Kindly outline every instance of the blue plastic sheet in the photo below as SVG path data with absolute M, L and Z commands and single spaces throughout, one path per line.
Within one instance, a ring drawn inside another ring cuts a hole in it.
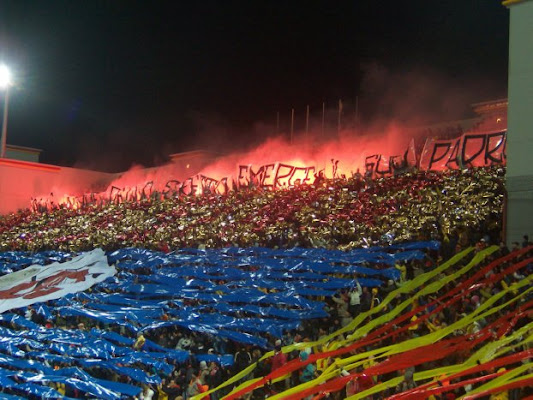
M 180 362 L 187 360 L 189 356 L 188 352 L 181 350 L 174 350 L 163 347 L 157 344 L 150 340 L 146 340 L 145 347 L 146 349 L 151 350 L 158 352 L 159 353 L 150 353 L 153 355 L 159 354 L 159 357 L 166 358 Z
M 46 305 L 42 304 L 37 308 L 36 313 L 42 315 L 46 320 L 50 320 L 54 317 L 53 316 L 50 310 Z
M 27 357 L 31 357 L 33 359 L 41 360 L 46 361 L 50 363 L 59 363 L 57 364 L 64 362 L 71 363 L 75 361 L 75 359 L 74 358 L 63 355 L 52 354 L 48 352 L 30 352 L 26 353 Z
M 254 345 L 258 346 L 265 349 L 272 349 L 272 347 L 268 344 L 267 340 L 261 337 L 257 337 L 246 333 L 230 331 L 226 330 L 218 330 L 218 337 L 234 340 L 235 342 Z
M 234 356 L 231 354 L 227 354 L 219 356 L 220 355 L 210 354 L 200 354 L 196 356 L 196 358 L 198 362 L 204 361 L 208 364 L 213 361 L 225 367 L 231 367 L 234 363 Z
M 103 387 L 130 397 L 137 396 L 141 391 L 140 387 L 113 381 L 106 380 L 93 378 L 93 381 Z
M 209 305 L 214 309 L 223 313 L 227 313 L 246 312 L 263 316 L 264 317 L 270 317 L 281 318 L 291 320 L 298 320 L 320 318 L 326 317 L 329 315 L 321 308 L 319 309 L 303 310 L 283 309 L 275 307 L 264 307 L 253 305 L 247 305 L 237 306 L 226 303 L 217 303 Z
M 174 369 L 169 363 L 163 362 L 141 353 L 136 354 L 131 354 L 112 360 L 116 363 L 125 364 L 133 364 L 139 362 L 143 364 L 154 368 L 155 370 L 160 371 L 166 375 L 170 375 Z
M 109 400 L 117 400 L 121 398 L 120 393 L 112 391 L 100 385 L 94 381 L 88 376 L 83 380 L 78 379 L 73 377 L 69 377 L 57 375 L 31 375 L 27 373 L 16 374 L 24 379 L 25 379 L 27 383 L 40 383 L 46 385 L 50 382 L 62 383 L 76 389 L 80 390 L 81 392 L 88 393 L 100 399 Z
M 32 383 L 25 383 L 23 384 L 18 384 L 14 386 L 14 389 L 36 396 L 40 397 L 42 399 L 63 399 L 64 397 L 56 390 L 46 386 L 43 386 Z
M 383 285 L 386 280 L 399 278 L 400 272 L 395 268 L 387 266 L 403 261 L 425 257 L 423 250 L 435 248 L 437 242 L 423 242 L 398 245 L 392 248 L 377 247 L 346 252 L 320 249 L 306 249 L 274 250 L 266 248 L 209 250 L 186 249 L 170 254 L 139 249 L 122 249 L 108 255 L 109 262 L 118 262 L 119 276 L 99 285 L 116 293 L 77 294 L 56 302 L 63 306 L 54 310 L 65 316 L 74 316 L 90 318 L 105 324 L 121 324 L 131 332 L 168 326 L 159 322 L 165 313 L 180 321 L 179 326 L 202 332 L 218 332 L 221 327 L 250 335 L 266 331 L 279 337 L 283 330 L 293 326 L 283 323 L 283 318 L 295 321 L 326 316 L 323 303 L 308 297 L 331 297 L 337 290 L 349 290 L 355 286 L 355 280 L 346 275 L 356 275 L 361 286 L 374 287 Z M 255 311 L 261 321 L 237 319 L 229 319 L 220 314 L 235 313 L 237 308 L 245 308 L 250 314 Z M 36 259 L 22 254 L 14 254 L 20 262 L 31 263 Z M 182 300 L 200 302 L 194 307 L 186 309 L 179 305 Z M 66 351 L 73 356 L 77 356 L 80 350 Z M 138 268 L 144 270 L 142 275 L 134 274 Z M 178 304 L 179 310 L 172 308 L 168 304 Z M 62 259 L 61 254 L 53 254 L 55 258 Z M 43 309 L 43 316 L 48 310 Z
M 161 383 L 161 378 L 158 376 L 154 376 L 150 375 L 146 372 L 137 368 L 126 367 L 122 366 L 118 366 L 112 363 L 108 362 L 102 362 L 101 365 L 106 368 L 113 370 L 118 373 L 124 375 L 128 376 L 134 380 L 140 383 L 144 383 L 157 385 Z
M 0 400 L 24 400 L 25 398 L 26 397 L 21 397 L 19 396 L 2 393 L 0 393 Z M 62 398 L 65 399 L 65 397 Z
M 0 366 L 13 367 L 22 370 L 30 370 L 40 372 L 46 374 L 51 373 L 52 369 L 41 363 L 34 360 L 29 360 L 13 358 L 2 354 L 0 354 Z
M 77 367 L 66 367 L 68 368 L 54 369 L 54 370 L 50 375 L 56 376 L 67 377 L 71 377 L 75 378 L 89 381 L 93 379 L 88 373 L 81 369 Z
M 115 332 L 111 331 L 101 331 L 94 329 L 90 331 L 93 336 L 100 336 L 118 344 L 127 346 L 131 346 L 135 343 L 134 339 L 125 337 Z
M 82 392 L 90 394 L 94 396 L 99 399 L 110 400 L 117 400 L 121 398 L 120 393 L 115 392 L 99 384 L 94 381 L 87 381 L 71 378 L 67 378 L 62 381 L 66 384 L 79 390 Z
M 278 338 L 287 330 L 295 329 L 303 320 L 326 317 L 324 302 L 317 297 L 329 297 L 341 290 L 350 290 L 356 286 L 356 279 L 364 288 L 384 285 L 388 279 L 398 280 L 401 272 L 393 265 L 426 258 L 426 251 L 438 248 L 439 242 L 417 242 L 385 247 L 374 247 L 347 252 L 316 249 L 273 250 L 264 248 L 207 250 L 187 249 L 168 254 L 140 249 L 122 249 L 108 255 L 109 263 L 117 263 L 118 274 L 83 293 L 72 294 L 46 304 L 37 304 L 34 308 L 44 319 L 53 318 L 57 315 L 90 318 L 104 325 L 125 327 L 129 334 L 174 326 L 212 335 L 218 339 L 225 339 L 269 349 L 269 344 L 261 334 L 265 332 Z M 19 330 L 0 327 L 0 367 L 9 367 L 22 371 L 19 376 L 28 381 L 21 385 L 10 379 L 16 372 L 0 369 L 0 387 L 13 387 L 22 392 L 44 398 L 53 398 L 58 394 L 45 386 L 48 381 L 63 382 L 93 397 L 109 399 L 138 395 L 140 387 L 95 378 L 81 368 L 99 368 L 129 377 L 135 382 L 157 384 L 161 379 L 144 371 L 156 371 L 163 376 L 170 374 L 174 363 L 187 361 L 188 352 L 163 348 L 147 339 L 142 351 L 132 349 L 133 339 L 107 329 L 86 331 L 47 329 L 15 313 L 3 313 L 0 318 Z M 45 264 L 71 259 L 75 254 L 56 252 L 31 254 L 10 252 L 0 254 L 0 272 L 12 272 L 33 264 Z M 232 365 L 232 355 L 201 354 L 196 357 L 200 361 L 216 361 L 223 365 Z M 56 369 L 48 367 L 46 362 L 53 366 L 66 363 L 72 367 Z
M 2 368 L 0 368 L 0 387 L 5 388 L 9 388 L 14 387 L 17 383 L 13 380 L 10 377 L 14 375 L 13 371 L 6 370 Z
M 10 313 L 2 313 L 4 314 L 0 314 L 0 320 L 9 322 L 15 325 L 30 329 L 38 330 L 43 328 L 39 325 L 31 321 L 27 320 L 23 317 L 19 315 Z

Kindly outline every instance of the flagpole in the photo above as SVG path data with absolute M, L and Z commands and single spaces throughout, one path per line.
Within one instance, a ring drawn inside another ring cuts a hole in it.
M 356 96 L 355 113 L 355 131 L 357 134 L 358 126 L 358 120 L 359 122 L 358 115 L 358 96 Z
M 292 146 L 293 141 L 293 137 L 294 123 L 294 108 L 292 108 L 291 111 L 291 121 L 290 138 L 290 143 Z
M 323 102 L 322 107 L 322 127 L 321 131 L 323 137 L 324 134 L 325 120 L 325 102 Z
M 337 131 L 338 135 L 340 133 L 341 123 L 342 105 L 342 101 L 343 100 L 339 99 L 338 106 L 338 120 Z
M 309 105 L 307 105 L 306 110 L 306 136 L 308 135 L 309 129 L 309 114 L 310 112 Z

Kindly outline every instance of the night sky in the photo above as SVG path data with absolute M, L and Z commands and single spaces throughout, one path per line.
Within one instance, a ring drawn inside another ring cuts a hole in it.
M 150 165 L 161 163 L 169 153 L 202 148 L 217 150 L 224 143 L 233 148 L 259 142 L 276 122 L 276 111 L 282 112 L 282 126 L 295 106 L 301 116 L 307 103 L 318 113 L 323 101 L 333 108 L 341 97 L 348 106 L 358 95 L 362 119 L 392 110 L 392 103 L 415 92 L 422 98 L 428 93 L 410 88 L 419 75 L 422 87 L 440 79 L 442 83 L 434 88 L 435 96 L 444 96 L 449 87 L 462 88 L 465 94 L 452 101 L 456 109 L 468 110 L 469 103 L 505 97 L 507 88 L 508 11 L 499 0 L 331 1 L 74 1 L 45 1 L 1 0 L 0 5 L 0 59 L 12 68 L 17 84 L 11 92 L 7 143 L 43 149 L 41 161 L 111 171 L 125 170 L 134 162 Z

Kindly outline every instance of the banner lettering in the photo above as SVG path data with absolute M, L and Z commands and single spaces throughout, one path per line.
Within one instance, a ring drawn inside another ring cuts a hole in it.
M 150 181 L 134 187 L 118 187 L 112 184 L 105 192 L 85 194 L 79 197 L 65 196 L 57 203 L 52 196 L 39 199 L 32 199 L 31 208 L 35 210 L 52 209 L 60 207 L 75 208 L 92 203 L 102 204 L 107 202 L 115 204 L 142 200 L 155 200 L 164 198 L 193 196 L 207 194 L 225 195 L 234 190 L 245 188 L 261 188 L 267 190 L 289 188 L 300 185 L 319 185 L 327 178 L 338 179 L 346 179 L 347 173 L 342 168 L 342 161 L 331 158 L 331 171 L 326 175 L 326 169 L 313 165 L 309 166 L 284 163 L 271 163 L 258 166 L 249 165 L 238 165 L 236 175 L 218 179 L 200 174 L 188 178 L 183 181 L 172 179 L 167 181 L 164 186 Z M 459 169 L 506 164 L 506 140 L 507 130 L 498 132 L 465 134 L 453 139 L 438 140 L 433 138 L 428 138 L 418 158 L 413 139 L 403 154 L 387 156 L 380 154 L 366 156 L 364 166 L 365 178 L 381 178 L 406 173 L 418 167 L 421 171 Z M 352 176 L 361 176 L 358 171 L 355 175 L 352 171 Z
M 420 159 L 419 168 L 424 171 L 479 167 L 495 165 L 505 165 L 506 161 L 506 130 L 501 132 L 464 134 L 456 139 L 443 140 L 427 139 Z
M 389 176 L 399 175 L 407 172 L 416 167 L 416 155 L 414 143 L 412 139 L 409 145 L 403 155 L 396 155 L 388 157 L 381 155 L 374 155 L 366 157 L 365 164 L 365 176 L 379 178 Z

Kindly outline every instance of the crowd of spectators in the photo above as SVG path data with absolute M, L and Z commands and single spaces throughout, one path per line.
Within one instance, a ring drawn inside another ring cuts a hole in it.
M 53 316 L 44 317 L 36 311 L 37 306 L 14 311 L 46 329 L 62 329 L 71 331 L 106 330 L 131 338 L 132 351 L 150 352 L 149 343 L 190 353 L 186 362 L 172 364 L 172 372 L 164 374 L 141 363 L 132 362 L 128 367 L 142 369 L 160 378 L 157 383 L 140 385 L 127 376 L 95 367 L 82 369 L 92 376 L 140 386 L 139 399 L 175 399 L 188 398 L 227 382 L 231 383 L 209 395 L 211 399 L 219 399 L 243 382 L 271 375 L 260 387 L 235 398 L 264 398 L 311 381 L 333 366 L 338 366 L 340 387 L 306 396 L 344 398 L 395 379 L 399 382 L 365 398 L 379 399 L 426 385 L 447 386 L 460 380 L 418 379 L 417 372 L 462 364 L 490 341 L 495 342 L 510 332 L 525 328 L 523 337 L 531 333 L 531 263 L 525 262 L 532 256 L 527 236 L 512 254 L 500 240 L 503 197 L 503 172 L 499 167 L 463 171 L 416 173 L 371 181 L 357 177 L 325 181 L 313 186 L 303 186 L 277 191 L 268 191 L 252 188 L 221 196 L 210 195 L 184 198 L 149 200 L 103 206 L 87 205 L 79 209 L 62 208 L 48 212 L 23 211 L 0 218 L 0 250 L 38 251 L 52 249 L 76 252 L 100 247 L 110 250 L 126 247 L 145 247 L 168 252 L 178 248 L 253 246 L 288 248 L 298 246 L 347 250 L 362 246 L 418 240 L 436 239 L 443 243 L 439 251 L 428 255 L 425 263 L 414 262 L 400 265 L 401 279 L 384 283 L 380 288 L 370 289 L 357 283 L 352 290 L 340 291 L 333 297 L 324 299 L 329 317 L 303 322 L 298 329 L 286 332 L 282 339 L 270 339 L 273 350 L 266 358 L 264 349 L 214 337 L 208 333 L 194 332 L 173 325 L 140 333 L 126 330 L 119 324 L 101 324 L 89 318 Z M 428 357 L 388 369 L 381 366 L 387 362 L 369 357 L 357 361 L 357 355 L 426 336 L 454 325 L 492 303 L 493 296 L 501 296 L 495 304 L 503 307 L 445 335 L 468 345 L 441 357 Z M 493 378 L 506 372 L 499 369 L 473 372 L 465 377 L 475 382 L 446 391 L 442 396 L 436 392 L 432 398 L 454 399 L 483 384 L 474 381 L 488 375 Z M 491 395 L 491 399 L 518 399 L 531 394 L 530 389 L 525 385 Z M 438 265 L 473 244 L 476 249 L 445 272 L 438 270 Z M 491 243 L 501 245 L 496 252 L 488 252 L 476 268 L 467 268 L 475 255 L 486 250 Z M 51 387 L 69 397 L 82 398 L 84 393 L 65 385 L 50 383 Z M 440 271 L 412 290 L 405 290 L 413 279 L 433 271 Z M 531 351 L 530 344 L 521 337 L 513 342 L 515 353 Z M 506 369 L 518 368 L 531 362 L 527 356 L 504 365 Z M 363 337 L 356 337 L 358 330 L 382 318 L 386 320 L 368 331 Z M 71 361 L 49 365 L 53 368 L 82 367 Z M 312 356 L 337 350 L 342 353 L 314 360 Z M 294 369 L 278 378 L 275 372 L 294 364 Z M 21 329 L 4 319 L 0 324 L 9 329 Z M 239 372 L 254 364 L 252 371 L 241 377 Z M 434 291 L 418 291 L 445 282 Z M 222 362 L 222 355 L 231 354 L 231 361 Z M 402 314 L 393 314 L 401 306 Z M 351 357 L 355 362 L 342 362 Z
M 102 366 L 89 367 L 72 358 L 45 362 L 51 368 L 64 369 L 78 366 L 91 376 L 138 386 L 142 390 L 137 399 L 174 399 L 189 398 L 205 390 L 216 388 L 249 366 L 255 364 L 253 371 L 210 395 L 210 399 L 218 399 L 228 394 L 242 382 L 267 376 L 293 363 L 305 363 L 311 356 L 337 350 L 346 350 L 336 356 L 326 357 L 298 366 L 280 379 L 267 380 L 263 386 L 237 398 L 262 399 L 313 380 L 333 365 L 340 368 L 339 379 L 346 378 L 343 387 L 328 394 L 330 398 L 341 399 L 391 380 L 402 378 L 401 382 L 366 398 L 383 398 L 435 382 L 430 379 L 414 379 L 417 372 L 460 365 L 486 346 L 521 328 L 523 337 L 514 340 L 512 349 L 515 353 L 532 352 L 526 338 L 533 327 L 531 308 L 531 281 L 532 265 L 528 263 L 509 272 L 519 261 L 531 260 L 532 252 L 529 246 L 511 253 L 503 246 L 493 253 L 489 252 L 479 265 L 448 281 L 449 277 L 468 266 L 474 257 L 488 247 L 482 239 L 474 251 L 451 268 L 433 275 L 422 287 L 432 286 L 439 282 L 446 282 L 437 291 L 418 295 L 419 288 L 402 291 L 413 279 L 438 270 L 436 265 L 413 264 L 412 274 L 397 281 L 390 281 L 378 289 L 369 290 L 357 284 L 350 290 L 342 291 L 325 301 L 329 317 L 305 321 L 295 330 L 287 331 L 281 339 L 269 338 L 274 351 L 267 358 L 263 357 L 269 351 L 252 345 L 243 345 L 231 340 L 221 340 L 207 333 L 195 332 L 176 326 L 167 326 L 136 333 L 128 330 L 119 324 L 103 324 L 88 317 L 64 317 L 58 312 L 46 318 L 38 312 L 38 305 L 16 310 L 21 316 L 49 330 L 60 329 L 78 334 L 86 332 L 113 332 L 129 339 L 131 349 L 140 353 L 153 351 L 152 343 L 167 349 L 181 350 L 189 353 L 187 360 L 182 362 L 165 361 L 172 365 L 172 372 L 164 372 L 138 361 L 132 361 L 124 366 L 144 370 L 150 375 L 160 378 L 160 382 L 141 384 L 115 370 L 111 371 Z M 426 354 L 405 364 L 393 359 L 400 367 L 379 367 L 388 364 L 386 360 L 367 357 L 355 364 L 342 361 L 359 354 L 425 337 L 440 330 L 457 324 L 499 294 L 503 295 L 495 305 L 509 305 L 452 331 L 448 336 L 461 346 L 454 352 L 434 357 Z M 399 316 L 377 326 L 356 340 L 351 335 L 358 331 L 353 326 L 355 317 L 364 316 L 360 327 L 391 314 L 396 308 L 408 304 Z M 50 385 L 68 397 L 83 398 L 85 393 L 67 385 Z M 446 393 L 446 399 L 457 398 L 475 388 L 476 384 L 466 384 Z M 508 397 L 490 397 L 519 399 L 531 392 L 524 386 L 506 392 Z M 525 355 L 523 359 L 503 365 L 508 369 L 518 368 L 529 359 Z M 495 373 L 489 370 L 468 374 L 470 380 Z M 25 345 L 26 360 L 32 360 L 32 345 Z M 4 320 L 0 325 L 15 330 L 15 324 Z M 389 294 L 400 291 L 389 303 L 385 302 Z M 513 288 L 527 278 L 530 282 L 518 289 Z M 24 377 L 15 375 L 14 379 L 24 383 Z M 13 356 L 16 350 L 12 348 L 6 354 Z M 223 361 L 224 355 L 230 355 L 230 360 Z M 47 304 L 54 311 L 53 301 Z M 518 299 L 519 293 L 527 295 Z M 93 290 L 104 290 L 96 286 Z
M 473 235 L 487 234 L 495 241 L 500 233 L 504 194 L 503 170 L 500 166 L 460 171 L 428 172 L 411 173 L 394 177 L 371 180 L 356 176 L 347 179 L 319 180 L 313 185 L 302 185 L 287 189 L 268 191 L 258 188 L 247 188 L 221 195 L 186 196 L 171 198 L 150 198 L 139 201 L 104 205 L 88 204 L 76 209 L 66 207 L 40 212 L 29 209 L 0 218 L 0 251 L 14 250 L 37 251 L 52 249 L 70 251 L 84 251 L 99 247 L 108 250 L 134 246 L 167 251 L 178 248 L 201 247 L 209 248 L 262 246 L 267 247 L 315 247 L 344 250 L 378 243 L 428 239 L 469 241 Z

